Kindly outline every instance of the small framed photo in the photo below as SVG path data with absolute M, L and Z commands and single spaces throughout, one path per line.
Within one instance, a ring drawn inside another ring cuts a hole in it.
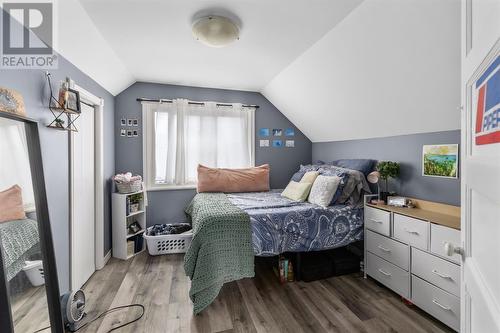
M 126 135 L 127 134 L 125 129 L 121 129 L 120 131 L 120 135 L 121 137 L 125 137 Z
M 269 147 L 270 145 L 270 144 L 269 140 L 260 140 L 259 142 L 259 146 L 262 147 Z
M 282 147 L 283 147 L 283 141 L 281 140 L 273 140 L 272 146 L 277 148 Z
M 141 228 L 138 222 L 135 222 L 128 226 L 129 232 L 127 233 L 131 234 L 134 234 L 140 231 L 141 229 Z
M 286 140 L 285 143 L 285 147 L 287 147 L 291 148 L 295 147 L 295 145 L 294 140 Z
M 270 135 L 270 131 L 269 128 L 263 128 L 259 129 L 259 136 L 262 137 L 268 137 Z
M 133 130 L 133 135 L 134 137 L 138 137 L 139 133 L 138 135 L 138 130 Z
M 129 137 L 129 138 L 133 136 L 133 131 L 131 130 L 127 130 L 127 137 Z
M 77 113 L 81 113 L 80 95 L 78 91 L 72 89 L 68 89 L 68 97 L 66 103 L 66 109 Z
M 121 118 L 120 123 L 121 126 L 126 126 L 127 125 L 127 121 L 126 118 Z
M 127 125 L 129 126 L 133 126 L 133 119 L 129 118 L 128 120 L 127 118 Z
M 423 176 L 439 177 L 446 178 L 458 178 L 459 156 L 459 144 L 439 144 L 437 145 L 423 145 L 422 172 Z
M 133 121 L 133 126 L 139 126 L 139 122 L 138 119 L 134 118 Z
M 287 128 L 285 131 L 285 136 L 294 136 L 295 134 L 294 129 L 292 128 Z
M 283 132 L 283 130 L 281 129 L 273 129 L 272 132 L 273 136 L 282 136 Z

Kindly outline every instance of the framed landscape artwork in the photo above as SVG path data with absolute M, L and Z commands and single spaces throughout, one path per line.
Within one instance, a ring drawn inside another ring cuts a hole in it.
M 444 145 L 423 145 L 423 153 L 422 168 L 423 176 L 451 178 L 458 178 L 459 153 L 458 144 L 448 144 Z

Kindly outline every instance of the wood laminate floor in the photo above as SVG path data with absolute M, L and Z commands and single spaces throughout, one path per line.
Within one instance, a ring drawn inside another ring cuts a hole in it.
M 129 261 L 111 260 L 104 268 L 93 275 L 84 288 L 87 296 L 87 310 L 90 318 L 112 307 L 132 303 L 142 303 L 146 309 L 144 317 L 139 321 L 116 332 L 325 332 L 453 332 L 445 326 L 415 307 L 405 305 L 397 295 L 370 279 L 365 279 L 358 273 L 309 283 L 297 282 L 280 285 L 267 262 L 258 260 L 256 266 L 256 277 L 226 284 L 215 302 L 198 316 L 192 316 L 192 306 L 188 295 L 190 283 L 184 273 L 182 255 L 159 256 L 155 257 L 143 253 Z M 134 309 L 114 313 L 86 327 L 82 332 L 106 332 L 111 328 L 136 317 L 140 310 Z

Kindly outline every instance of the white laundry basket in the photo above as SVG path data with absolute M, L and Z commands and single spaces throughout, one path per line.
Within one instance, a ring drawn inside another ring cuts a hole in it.
M 36 260 L 34 261 L 25 261 L 25 265 L 22 269 L 26 274 L 31 284 L 35 287 L 43 285 L 45 282 L 44 278 L 44 274 L 42 262 L 41 260 Z
M 193 234 L 192 235 L 192 231 L 187 231 L 186 233 L 178 234 L 164 235 L 152 236 L 148 236 L 146 232 L 143 236 L 146 241 L 149 254 L 152 255 L 173 254 L 178 253 L 185 253 L 189 247 L 191 243 Z

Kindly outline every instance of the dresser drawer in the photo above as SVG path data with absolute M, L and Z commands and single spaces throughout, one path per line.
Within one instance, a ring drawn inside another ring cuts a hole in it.
M 390 212 L 366 206 L 365 205 L 364 215 L 364 219 L 366 228 L 388 236 L 390 236 Z
M 431 224 L 431 252 L 444 257 L 457 263 L 461 263 L 461 258 L 459 254 L 455 254 L 452 256 L 447 256 L 444 247 L 446 242 L 451 243 L 455 246 L 460 246 L 461 242 L 460 230 L 458 230 L 443 226 L 434 224 Z
M 369 252 L 367 254 L 367 274 L 394 291 L 404 297 L 409 299 L 409 273 L 400 268 Z
M 366 250 L 396 265 L 405 270 L 408 270 L 409 266 L 408 257 L 409 259 L 408 246 L 401 243 L 368 230 L 367 229 L 366 238 Z
M 457 264 L 452 263 L 433 255 L 414 248 L 412 248 L 412 257 L 411 272 L 416 275 L 425 280 L 458 297 L 460 296 L 460 268 Z
M 458 332 L 460 325 L 460 299 L 455 296 L 444 291 L 417 277 L 412 274 L 412 302 Z
M 416 247 L 426 250 L 428 249 L 429 227 L 429 222 L 424 221 L 405 216 L 404 215 L 394 214 L 394 237 L 404 242 Z

